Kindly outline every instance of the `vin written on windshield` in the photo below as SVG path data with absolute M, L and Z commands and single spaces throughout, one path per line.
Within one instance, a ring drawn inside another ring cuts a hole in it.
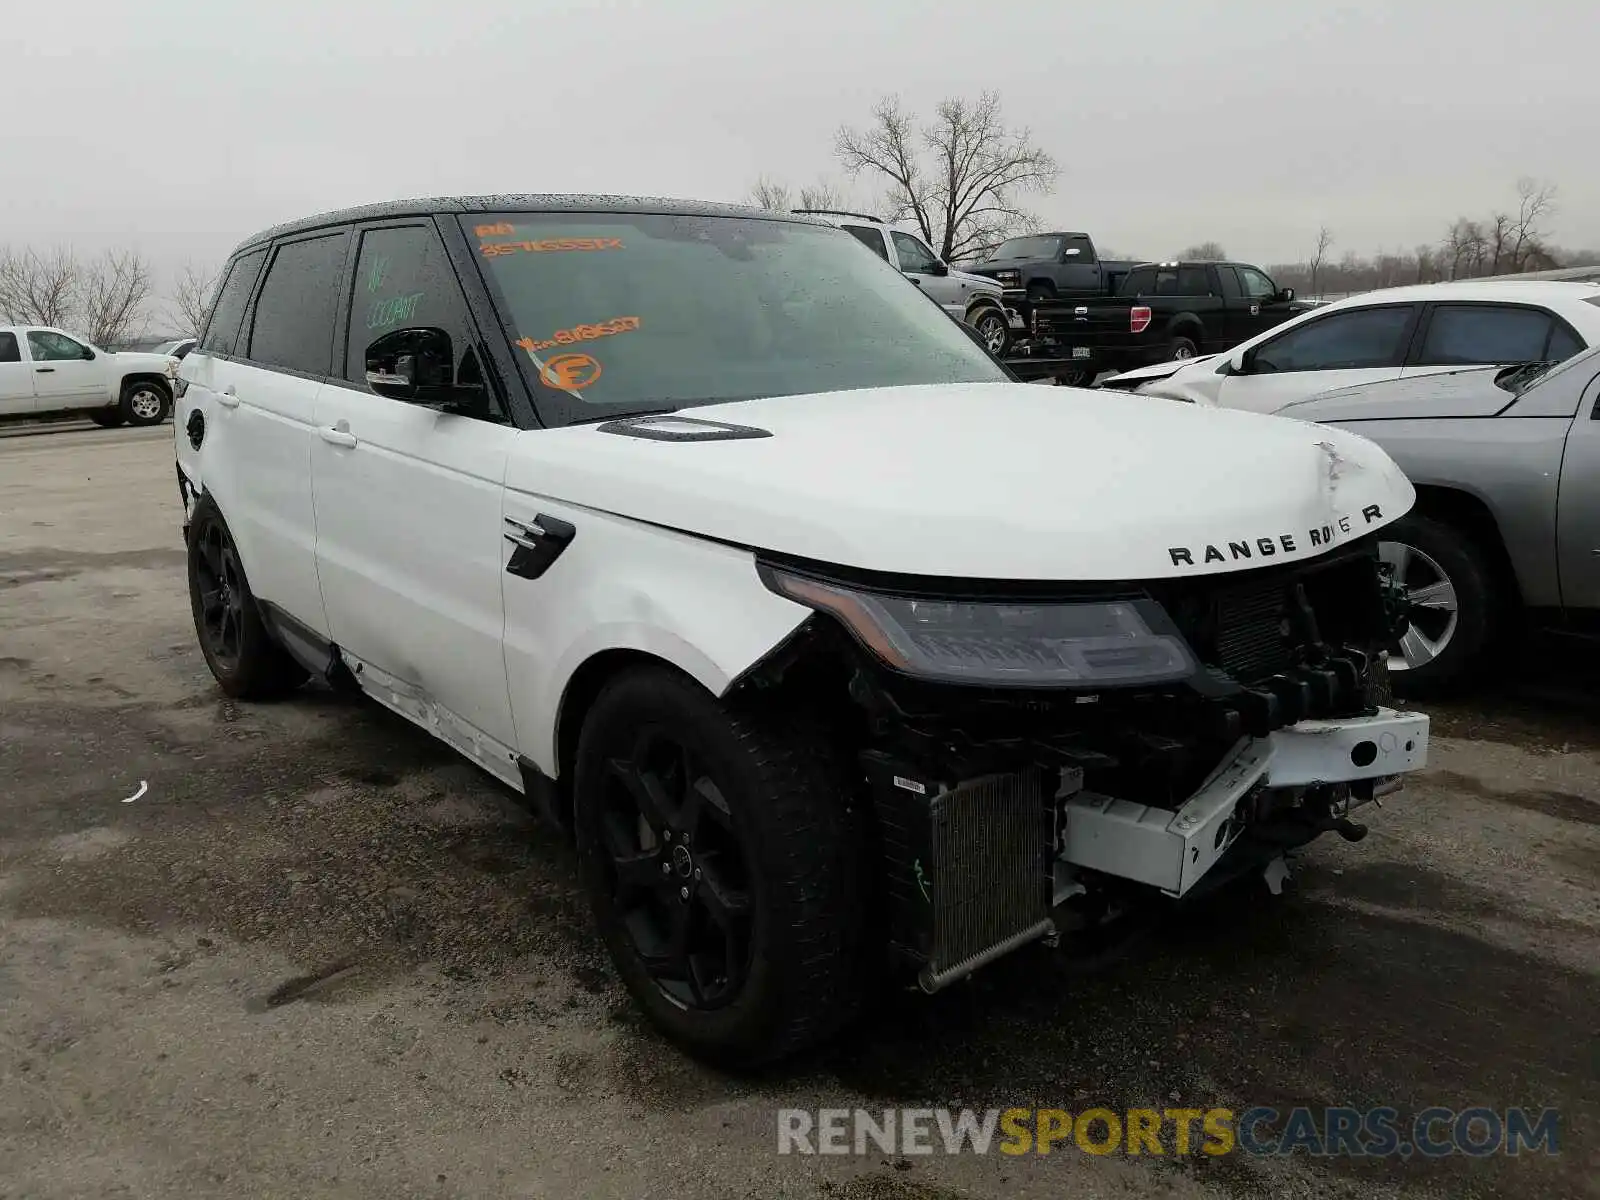
M 1007 375 L 934 302 L 846 233 L 826 226 L 758 218 L 630 214 L 517 213 L 463 220 L 494 301 L 512 330 L 523 368 L 547 425 L 746 399 L 901 385 L 1004 381 Z

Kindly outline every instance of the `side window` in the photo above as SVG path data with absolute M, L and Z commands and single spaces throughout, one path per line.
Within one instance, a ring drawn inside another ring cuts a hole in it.
M 15 335 L 10 332 L 0 332 L 0 363 L 12 363 L 21 362 L 20 347 Z
M 1269 301 L 1274 298 L 1277 290 L 1271 280 L 1259 271 L 1250 267 L 1242 266 L 1236 268 L 1245 296 L 1254 301 Z
M 1272 372 L 1371 368 L 1400 365 L 1415 306 L 1393 305 L 1338 312 L 1310 321 L 1258 347 L 1251 360 L 1252 372 Z
M 1215 269 L 1222 296 L 1228 299 L 1238 299 L 1242 295 L 1237 272 L 1232 266 L 1222 265 L 1217 265 Z
M 1064 250 L 1078 249 L 1077 255 L 1067 255 L 1067 261 L 1076 264 L 1094 263 L 1096 259 L 1092 243 L 1088 237 L 1079 235 L 1064 239 Z
M 83 360 L 88 357 L 87 347 L 65 335 L 48 330 L 31 330 L 26 335 L 32 358 L 36 361 L 62 361 Z
M 494 420 L 506 420 L 505 410 L 484 377 L 476 335 L 440 237 L 431 225 L 415 225 L 364 231 L 357 256 L 344 379 L 383 396 L 419 403 L 444 406 L 465 415 Z
M 898 231 L 891 231 L 901 270 L 905 272 L 927 273 L 934 268 L 937 260 L 930 250 L 918 239 Z
M 1552 322 L 1547 313 L 1536 309 L 1496 305 L 1463 305 L 1441 304 L 1433 309 L 1417 363 L 1421 365 L 1444 365 L 1542 361 Z
M 341 232 L 279 245 L 267 271 L 256 305 L 249 341 L 248 357 L 255 363 L 322 376 L 329 374 L 334 321 L 347 240 L 346 232 Z
M 1137 268 L 1128 272 L 1120 291 L 1122 295 L 1135 296 L 1151 294 L 1155 284 L 1157 272 L 1155 268 Z
M 884 240 L 882 231 L 876 228 L 849 225 L 845 225 L 841 227 L 864 244 L 881 258 L 888 262 L 888 255 Z
M 266 254 L 265 248 L 242 256 L 235 260 L 223 286 L 219 291 L 199 347 L 208 352 L 223 355 L 234 354 L 244 312 Z
M 1207 296 L 1211 291 L 1208 273 L 1204 266 L 1189 266 L 1180 268 L 1177 274 L 1177 294 L 1187 296 Z
M 1562 323 L 1553 321 L 1550 339 L 1544 357 L 1547 361 L 1562 362 L 1586 349 L 1584 343 Z

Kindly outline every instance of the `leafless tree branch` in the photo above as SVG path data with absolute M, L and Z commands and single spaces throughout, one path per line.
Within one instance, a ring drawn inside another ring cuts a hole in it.
M 114 250 L 106 252 L 90 262 L 83 271 L 80 324 L 90 341 L 99 345 L 114 345 L 128 340 L 143 330 L 146 317 L 146 307 L 152 292 L 151 266 L 140 254 L 130 250 Z
M 62 246 L 45 253 L 30 249 L 20 251 L 0 247 L 0 316 L 11 322 L 59 327 L 68 324 L 75 310 L 80 286 L 80 266 L 70 251 Z
M 173 326 L 173 331 L 183 336 L 197 337 L 204 322 L 211 297 L 219 278 L 218 272 L 197 269 L 192 263 L 186 263 L 174 282 L 169 302 L 169 320 Z

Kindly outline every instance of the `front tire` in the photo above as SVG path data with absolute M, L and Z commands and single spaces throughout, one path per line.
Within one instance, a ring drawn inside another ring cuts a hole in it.
M 1011 333 L 1008 320 L 1002 312 L 991 308 L 986 308 L 979 311 L 970 323 L 982 339 L 991 354 L 997 357 L 1003 357 L 1010 345 Z
M 1483 670 L 1497 630 L 1498 598 L 1491 570 L 1481 550 L 1465 533 L 1451 525 L 1427 517 L 1408 515 L 1387 527 L 1377 548 L 1381 560 L 1391 567 L 1396 579 L 1407 586 L 1409 628 L 1388 663 L 1393 690 L 1415 696 L 1439 694 L 1467 683 Z
M 172 401 L 171 394 L 164 385 L 154 381 L 136 381 L 124 384 L 118 409 L 128 424 L 135 427 L 156 425 L 165 420 L 170 413 Z
M 598 696 L 581 730 L 575 770 L 574 823 L 582 880 L 602 938 L 629 993 L 664 1035 L 696 1057 L 727 1067 L 748 1069 L 785 1057 L 829 1038 L 853 1017 L 861 999 L 865 916 L 858 833 L 840 769 L 825 740 L 788 715 L 720 702 L 693 681 L 664 667 L 641 667 L 619 676 Z
M 295 690 L 310 674 L 274 640 L 263 622 L 237 550 L 222 514 L 208 493 L 199 500 L 189 526 L 187 542 L 189 587 L 193 617 L 200 646 L 211 671 L 225 695 L 241 699 L 270 699 Z

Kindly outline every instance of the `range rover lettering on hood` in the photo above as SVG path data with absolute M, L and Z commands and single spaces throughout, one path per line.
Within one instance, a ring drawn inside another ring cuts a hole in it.
M 1365 507 L 1359 515 L 1363 525 L 1358 527 L 1349 515 L 1338 517 L 1329 524 L 1312 527 L 1303 534 L 1281 533 L 1263 537 L 1247 537 L 1240 541 L 1229 540 L 1224 544 L 1229 548 L 1226 556 L 1217 544 L 1207 543 L 1202 548 L 1181 546 L 1167 548 L 1173 566 L 1196 566 L 1196 555 L 1203 564 L 1243 560 L 1262 560 L 1278 556 L 1280 546 L 1285 554 L 1294 554 L 1301 548 L 1297 537 L 1302 537 L 1309 546 L 1324 549 L 1361 528 L 1385 523 L 1381 506 L 1374 504 Z

